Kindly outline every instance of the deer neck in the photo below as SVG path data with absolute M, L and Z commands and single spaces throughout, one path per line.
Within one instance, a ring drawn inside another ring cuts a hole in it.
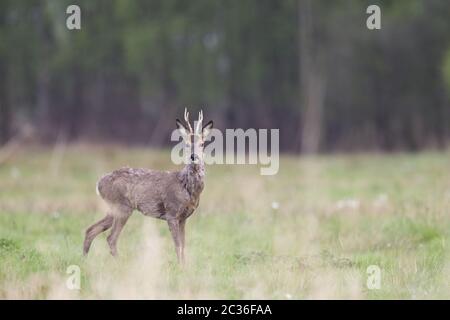
M 188 192 L 191 198 L 198 198 L 203 189 L 204 185 L 204 178 L 205 172 L 204 163 L 196 164 L 190 163 L 185 166 L 179 173 L 179 178 L 183 186 Z

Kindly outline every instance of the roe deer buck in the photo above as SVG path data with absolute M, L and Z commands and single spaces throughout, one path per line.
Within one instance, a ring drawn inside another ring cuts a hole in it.
M 184 263 L 185 229 L 185 221 L 199 205 L 199 198 L 204 186 L 204 178 L 205 172 L 203 156 L 203 150 L 205 139 L 211 131 L 213 124 L 212 120 L 202 127 L 203 115 L 201 110 L 194 132 L 189 122 L 189 114 L 185 108 L 184 118 L 186 125 L 176 118 L 176 125 L 183 138 L 185 155 L 190 155 L 189 160 L 182 170 L 170 172 L 144 169 L 122 168 L 106 175 L 97 182 L 97 192 L 106 202 L 110 209 L 105 217 L 88 228 L 86 232 L 83 251 L 84 255 L 88 253 L 91 243 L 96 236 L 112 227 L 111 233 L 107 238 L 111 253 L 114 257 L 117 253 L 117 241 L 121 231 L 134 209 L 145 215 L 166 220 L 175 244 L 177 257 L 179 262 Z

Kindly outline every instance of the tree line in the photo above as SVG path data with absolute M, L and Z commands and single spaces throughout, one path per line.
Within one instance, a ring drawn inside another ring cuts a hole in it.
M 292 152 L 307 152 L 365 150 L 417 150 L 427 147 L 446 148 L 450 134 L 450 2 L 445 0 L 394 0 L 376 1 L 382 12 L 381 30 L 368 30 L 366 8 L 375 1 L 357 0 L 295 0 L 195 1 L 172 0 L 1 0 L 0 5 L 0 143 L 5 143 L 18 134 L 23 126 L 32 125 L 40 142 L 50 142 L 62 137 L 68 141 L 84 140 L 102 142 L 140 143 L 155 146 L 167 146 L 175 117 L 180 117 L 185 107 L 190 107 L 191 115 L 203 108 L 206 118 L 214 119 L 218 128 L 280 128 L 280 149 Z M 66 7 L 76 3 L 81 9 L 81 30 L 67 30 Z

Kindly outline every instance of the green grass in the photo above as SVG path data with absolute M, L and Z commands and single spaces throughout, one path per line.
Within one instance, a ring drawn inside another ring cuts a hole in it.
M 323 156 L 311 158 L 282 157 L 279 172 L 276 176 L 260 176 L 258 166 L 211 166 L 207 168 L 206 186 L 198 209 L 187 223 L 187 264 L 183 269 L 178 266 L 168 228 L 163 221 L 145 217 L 136 212 L 129 221 L 120 238 L 118 259 L 111 258 L 103 233 L 94 242 L 89 257 L 81 258 L 84 230 L 104 215 L 104 206 L 95 193 L 95 183 L 102 174 L 125 165 L 167 170 L 175 168 L 169 161 L 169 152 L 112 147 L 72 146 L 59 152 L 41 148 L 31 148 L 21 153 L 0 168 L 0 298 L 39 299 L 52 298 L 248 298 L 305 299 L 324 298 L 387 299 L 450 298 L 449 230 L 450 224 L 450 153 L 438 153 L 381 155 Z M 69 276 L 66 271 L 70 265 L 78 265 L 81 271 L 81 290 L 69 290 L 65 284 Z M 369 290 L 366 285 L 368 268 L 372 264 L 381 268 L 381 287 L 377 290 Z M 279 209 L 272 208 L 276 201 Z

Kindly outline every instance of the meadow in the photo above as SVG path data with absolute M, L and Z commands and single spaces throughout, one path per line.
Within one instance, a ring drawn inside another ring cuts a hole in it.
M 258 166 L 219 165 L 208 166 L 205 187 L 197 210 L 187 223 L 187 263 L 182 269 L 178 264 L 166 222 L 146 217 L 136 211 L 124 229 L 118 243 L 119 257 L 110 257 L 105 233 L 95 239 L 88 258 L 82 258 L 82 244 L 86 228 L 104 215 L 105 206 L 95 192 L 96 180 L 105 173 L 125 165 L 165 170 L 177 168 L 170 161 L 169 151 L 111 146 L 62 145 L 55 148 L 31 147 L 21 151 L 0 166 L 0 299 L 7 299 L 166 299 L 265 299 L 415 299 L 450 299 L 450 153 L 388 154 L 325 155 L 315 157 L 281 156 L 279 174 L 261 177 Z M 81 273 L 81 290 L 69 290 L 66 284 L 68 277 L 67 268 L 72 265 L 79 266 Z M 369 289 L 367 268 L 374 265 L 381 270 L 379 289 Z

